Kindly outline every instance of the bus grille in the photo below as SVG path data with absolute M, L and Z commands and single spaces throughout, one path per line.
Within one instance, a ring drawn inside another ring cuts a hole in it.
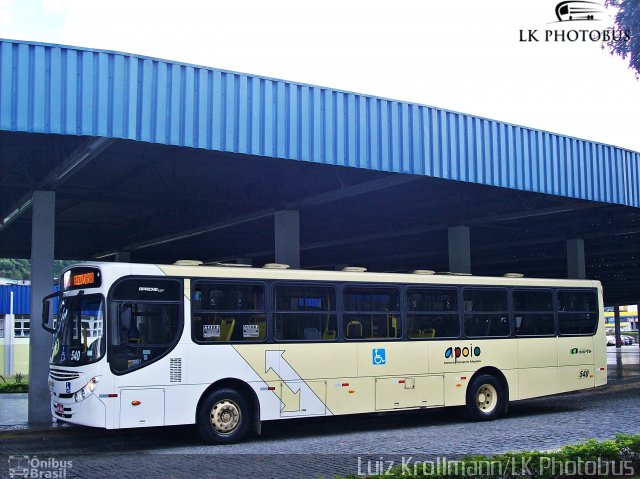
M 79 374 L 73 371 L 69 371 L 58 369 L 51 369 L 49 374 L 52 379 L 58 381 L 70 381 L 79 378 L 80 376 Z

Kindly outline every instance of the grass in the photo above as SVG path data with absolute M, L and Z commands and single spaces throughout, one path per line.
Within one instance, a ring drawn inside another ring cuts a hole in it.
M 6 379 L 2 376 L 0 376 L 0 394 L 5 393 L 19 393 L 28 392 L 28 381 L 23 374 L 19 373 L 12 377 L 7 377 Z

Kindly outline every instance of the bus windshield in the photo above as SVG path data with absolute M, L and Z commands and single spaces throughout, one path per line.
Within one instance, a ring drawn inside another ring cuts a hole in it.
M 60 306 L 57 329 L 54 335 L 52 352 L 50 360 L 51 365 L 66 366 L 80 366 L 99 360 L 104 354 L 105 348 L 103 342 L 104 320 L 104 302 L 101 294 L 92 294 L 86 295 L 81 293 L 75 296 L 63 298 Z

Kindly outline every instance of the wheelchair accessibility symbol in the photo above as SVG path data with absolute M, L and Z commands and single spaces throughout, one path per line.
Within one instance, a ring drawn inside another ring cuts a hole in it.
M 382 365 L 386 364 L 386 354 L 385 349 L 373 349 L 372 352 L 372 364 L 375 365 Z

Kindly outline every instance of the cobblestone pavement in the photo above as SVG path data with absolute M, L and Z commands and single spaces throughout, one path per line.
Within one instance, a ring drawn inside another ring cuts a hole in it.
M 302 478 L 331 477 L 336 474 L 357 474 L 376 464 L 367 460 L 399 461 L 403 456 L 423 460 L 445 456 L 450 458 L 469 453 L 491 453 L 525 449 L 549 450 L 588 438 L 607 439 L 619 432 L 640 433 L 640 420 L 637 415 L 640 405 L 640 381 L 597 390 L 513 403 L 507 417 L 490 423 L 471 423 L 461 420 L 454 409 L 439 409 L 408 413 L 291 420 L 264 424 L 262 436 L 252 438 L 241 444 L 221 446 L 206 446 L 201 443 L 192 427 L 179 427 L 113 431 L 76 427 L 70 427 L 51 431 L 7 432 L 0 434 L 0 477 L 9 477 L 8 455 L 13 455 L 13 466 L 25 455 L 43 462 L 53 457 L 58 461 L 72 461 L 65 474 L 70 478 L 185 478 L 189 477 L 234 478 Z

